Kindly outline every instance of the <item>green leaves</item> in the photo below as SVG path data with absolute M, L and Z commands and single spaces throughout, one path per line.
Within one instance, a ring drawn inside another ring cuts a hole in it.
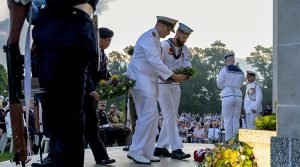
M 261 130 L 266 130 L 275 131 L 276 129 L 276 116 L 274 113 L 273 115 L 269 115 L 260 117 L 257 117 L 255 120 L 255 125 L 256 129 Z
M 176 74 L 180 74 L 187 75 L 189 77 L 190 77 L 194 76 L 197 72 L 196 68 L 190 67 L 181 67 L 177 69 L 173 72 Z
M 0 64 L 0 95 L 7 96 L 8 94 L 8 83 L 7 72 L 2 64 Z

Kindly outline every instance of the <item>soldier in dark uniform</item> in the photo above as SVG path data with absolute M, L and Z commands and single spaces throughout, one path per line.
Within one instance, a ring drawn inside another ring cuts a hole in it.
M 91 61 L 88 68 L 88 73 L 86 89 L 84 97 L 84 108 L 83 108 L 85 115 L 85 137 L 86 141 L 90 146 L 93 153 L 96 164 L 100 164 L 103 165 L 113 163 L 115 162 L 115 160 L 110 158 L 109 157 L 106 150 L 105 146 L 101 140 L 100 141 L 99 133 L 99 129 L 95 102 L 99 100 L 99 95 L 95 90 L 95 88 L 101 79 L 108 79 L 105 77 L 108 73 L 106 67 L 106 62 L 107 58 L 103 61 L 105 61 L 105 68 L 101 66 L 103 66 L 103 64 L 99 64 L 100 68 L 96 68 L 98 67 L 97 63 L 98 59 L 94 59 L 94 61 Z M 99 31 L 100 36 L 100 40 L 101 40 L 101 36 L 103 37 L 104 36 L 110 40 L 113 36 L 113 32 L 112 31 L 107 29 L 107 31 Z M 101 71 L 101 67 L 106 71 Z M 100 41 L 100 46 L 103 45 Z M 110 43 L 111 42 L 109 42 L 107 46 L 108 47 Z M 101 54 L 102 56 L 100 57 L 106 56 Z
M 116 129 L 109 124 L 107 116 L 104 110 L 105 110 L 106 105 L 106 101 L 99 101 L 98 106 L 97 114 L 98 118 L 98 120 L 100 128 L 99 132 L 101 136 L 102 140 L 104 140 L 106 145 L 108 146 L 112 146 L 116 141 L 117 139 L 116 137 L 117 133 Z
M 269 101 L 266 105 L 266 108 L 263 110 L 262 115 L 263 116 L 272 115 L 273 111 L 272 113 L 272 105 Z
M 108 70 L 107 71 L 107 66 L 108 58 L 104 51 L 106 49 L 110 46 L 111 40 L 114 34 L 115 33 L 111 30 L 107 28 L 103 27 L 101 27 L 100 29 L 99 27 L 100 42 L 99 46 L 100 46 L 99 70 L 100 74 L 97 76 L 100 77 L 96 80 L 100 81 L 101 79 L 106 80 L 108 80 L 111 76 Z
M 118 146 L 122 146 L 129 145 L 131 141 L 131 135 L 132 137 L 131 129 L 125 126 L 120 120 L 120 116 L 118 115 L 117 106 L 114 102 L 110 107 L 110 111 L 108 115 L 107 114 L 108 121 L 111 126 L 116 129 L 116 136 L 118 144 Z
M 97 41 L 95 28 L 91 19 L 91 16 L 95 9 L 98 0 L 76 0 L 70 1 L 46 0 L 47 6 L 40 14 L 39 18 L 33 30 L 33 38 L 41 51 L 41 75 L 40 79 L 45 84 L 47 109 L 49 110 L 51 122 L 50 133 L 51 140 L 55 141 L 51 147 L 53 151 L 53 166 L 60 167 L 71 166 L 76 167 L 80 167 L 84 166 L 84 114 L 82 109 L 83 105 L 83 98 L 86 82 L 88 62 L 97 55 Z M 72 84 L 72 89 L 69 88 Z

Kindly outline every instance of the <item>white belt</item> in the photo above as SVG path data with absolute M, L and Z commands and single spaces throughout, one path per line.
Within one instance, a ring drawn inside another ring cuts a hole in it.
M 76 5 L 73 7 L 79 9 L 83 11 L 89 15 L 91 18 L 91 14 L 92 15 L 94 11 L 92 6 L 91 5 L 87 3 L 83 3 L 83 4 Z
M 158 84 L 168 84 L 175 85 L 179 85 L 179 82 L 158 82 Z

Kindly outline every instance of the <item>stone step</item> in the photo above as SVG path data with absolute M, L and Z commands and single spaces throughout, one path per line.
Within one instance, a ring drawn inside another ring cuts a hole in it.
M 123 147 L 107 147 L 107 150 L 110 157 L 115 159 L 116 161 L 117 162 L 109 165 L 111 167 L 139 167 L 143 166 L 160 167 L 197 167 L 198 163 L 193 159 L 193 153 L 195 150 L 207 148 L 213 148 L 214 146 L 213 144 L 209 144 L 189 143 L 184 143 L 184 145 L 183 152 L 191 154 L 191 157 L 187 159 L 183 160 L 177 160 L 170 158 L 164 158 L 162 157 L 160 162 L 154 162 L 150 164 L 152 165 L 144 165 L 138 164 L 127 158 L 127 152 L 122 150 Z M 91 150 L 86 148 L 85 153 L 85 163 L 84 167 L 90 167 L 101 166 L 99 165 L 95 165 L 95 163 L 93 155 Z M 31 163 L 39 161 L 39 155 L 33 155 L 31 159 L 26 165 L 27 167 L 31 166 Z M 14 164 L 9 161 L 3 161 L 5 162 L 0 162 L 0 166 L 3 167 L 12 167 L 16 165 Z M 45 154 L 42 156 L 44 157 L 47 155 Z

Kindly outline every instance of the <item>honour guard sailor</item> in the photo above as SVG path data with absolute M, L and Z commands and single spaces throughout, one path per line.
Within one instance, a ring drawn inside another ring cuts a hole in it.
M 257 74 L 254 72 L 249 70 L 245 72 L 247 73 L 246 77 L 247 81 L 247 85 L 244 102 L 244 108 L 246 115 L 246 125 L 247 129 L 254 129 L 254 122 L 256 117 L 262 110 L 262 98 L 263 100 L 261 86 L 256 82 L 256 78 Z
M 239 121 L 242 105 L 242 93 L 240 89 L 243 83 L 244 79 L 244 72 L 238 67 L 234 65 L 235 62 L 234 53 L 227 53 L 224 57 L 225 62 L 226 66 L 221 69 L 217 78 L 217 86 L 221 89 L 222 89 L 221 95 L 222 101 L 222 114 L 224 118 L 225 137 L 225 141 L 228 141 L 235 136 L 238 132 L 239 126 L 240 126 Z

